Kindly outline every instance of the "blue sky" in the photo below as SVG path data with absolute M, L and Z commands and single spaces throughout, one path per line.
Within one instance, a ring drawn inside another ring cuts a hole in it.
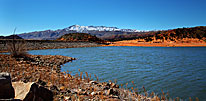
M 181 27 L 206 26 L 206 0 L 0 0 L 0 35 L 11 35 L 15 27 L 17 27 L 17 34 L 25 32 L 38 31 L 50 29 L 55 30 L 64 28 L 76 24 L 85 26 L 89 25 L 106 26 L 122 28 L 127 28 L 141 30 L 154 30 L 171 29 Z

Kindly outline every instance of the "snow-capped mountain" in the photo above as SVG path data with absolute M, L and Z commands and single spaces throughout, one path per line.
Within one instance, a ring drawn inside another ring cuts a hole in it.
M 130 32 L 141 32 L 139 30 L 131 29 L 120 29 L 116 27 L 112 27 L 100 26 L 83 26 L 77 25 L 73 25 L 67 28 L 64 29 L 69 30 L 80 32 L 96 31 L 115 31 Z
M 53 30 L 38 31 L 32 32 L 24 33 L 17 35 L 25 39 L 32 39 L 55 40 L 57 38 L 61 37 L 63 35 L 70 33 L 88 33 L 92 35 L 97 36 L 99 38 L 106 39 L 112 37 L 114 37 L 116 35 L 132 35 L 146 32 L 144 31 L 143 31 L 132 29 L 120 29 L 116 27 L 97 26 L 83 26 L 77 25 L 74 25 L 67 27 L 68 28 Z

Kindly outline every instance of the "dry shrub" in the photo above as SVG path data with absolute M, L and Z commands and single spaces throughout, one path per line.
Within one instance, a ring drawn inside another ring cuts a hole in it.
M 23 40 L 12 40 L 12 42 L 8 42 L 7 47 L 7 49 L 11 56 L 17 58 L 21 57 L 25 57 L 28 53 L 27 54 L 26 42 Z

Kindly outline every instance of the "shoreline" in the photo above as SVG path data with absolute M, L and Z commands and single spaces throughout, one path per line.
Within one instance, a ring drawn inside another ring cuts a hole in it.
M 105 46 L 132 46 L 147 47 L 206 47 L 206 42 L 202 43 L 171 43 L 167 42 L 159 43 L 145 42 L 137 42 L 133 40 L 129 41 L 120 41 L 114 42 L 108 45 L 102 45 Z
M 160 99 L 157 95 L 150 96 L 138 93 L 137 89 L 135 87 L 132 91 L 127 88 L 126 89 L 121 86 L 121 87 L 114 82 L 111 81 L 107 82 L 100 82 L 98 81 L 98 77 L 94 74 L 96 78 L 96 80 L 91 79 L 91 75 L 86 72 L 84 73 L 79 70 L 79 73 L 75 75 L 71 75 L 70 71 L 65 72 L 61 72 L 61 66 L 66 63 L 68 62 L 72 62 L 76 58 L 66 57 L 68 56 L 52 55 L 27 55 L 26 57 L 22 58 L 13 58 L 9 55 L 0 54 L 0 67 L 2 68 L 0 72 L 7 72 L 11 74 L 12 78 L 12 83 L 18 82 L 22 82 L 26 83 L 33 82 L 49 90 L 53 93 L 53 99 L 56 100 L 78 100 L 76 99 L 83 100 L 118 100 L 116 101 L 123 100 L 128 100 L 130 99 L 135 100 L 139 99 L 143 100 L 154 100 L 158 101 Z M 147 93 L 145 90 L 145 94 Z

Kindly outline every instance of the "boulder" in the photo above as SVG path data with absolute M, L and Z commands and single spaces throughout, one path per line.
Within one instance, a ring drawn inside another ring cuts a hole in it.
M 7 99 L 14 98 L 15 94 L 14 92 L 14 88 L 12 86 L 10 74 L 6 72 L 2 72 L 1 74 L 0 72 L 0 99 Z
M 118 91 L 116 89 L 112 88 L 108 90 L 107 91 L 106 95 L 118 95 Z
M 15 90 L 15 99 L 18 99 L 26 101 L 52 101 L 53 99 L 53 93 L 49 90 L 48 89 L 33 82 L 23 83 L 25 82 L 13 82 L 12 84 Z
M 106 95 L 110 95 L 113 94 L 114 90 L 113 92 L 113 89 L 109 89 L 106 94 Z

